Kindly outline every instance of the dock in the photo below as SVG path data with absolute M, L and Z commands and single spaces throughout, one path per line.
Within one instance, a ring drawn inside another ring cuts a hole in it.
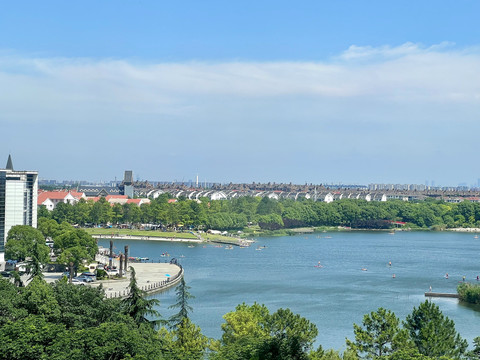
M 429 292 L 425 292 L 425 297 L 435 297 L 452 298 L 459 298 L 459 295 L 455 293 L 445 293 Z

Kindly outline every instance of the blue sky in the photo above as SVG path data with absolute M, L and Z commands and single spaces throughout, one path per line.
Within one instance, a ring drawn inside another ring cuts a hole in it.
M 438 185 L 476 184 L 480 174 L 476 161 L 480 123 L 480 29 L 477 25 L 480 3 L 476 1 L 287 1 L 102 1 L 67 2 L 63 1 L 24 1 L 3 3 L 0 15 L 0 130 L 4 135 L 0 144 L 0 154 L 12 153 L 15 168 L 39 170 L 41 178 L 101 180 L 120 178 L 126 168 L 133 170 L 136 178 L 154 180 L 187 180 L 196 178 L 213 182 L 373 183 L 434 183 Z

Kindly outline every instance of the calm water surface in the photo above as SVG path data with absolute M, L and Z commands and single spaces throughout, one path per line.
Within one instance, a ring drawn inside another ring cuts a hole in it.
M 456 292 L 456 287 L 465 274 L 467 281 L 476 282 L 475 277 L 480 274 L 480 239 L 474 239 L 473 234 L 417 232 L 397 232 L 394 236 L 384 232 L 333 232 L 281 237 L 256 239 L 257 243 L 248 248 L 235 248 L 231 250 L 210 245 L 198 245 L 189 249 L 188 244 L 160 242 L 115 240 L 119 252 L 126 244 L 130 245 L 131 256 L 143 256 L 157 262 L 167 260 L 160 254 L 167 252 L 178 259 L 185 268 L 185 278 L 191 292 L 196 298 L 190 301 L 194 309 L 192 320 L 202 328 L 202 332 L 209 337 L 220 338 L 221 334 L 222 315 L 233 310 L 238 303 L 263 303 L 273 312 L 279 308 L 288 308 L 315 323 L 320 331 L 316 343 L 326 348 L 345 349 L 345 337 L 353 339 L 353 323 L 361 323 L 363 315 L 382 307 L 392 310 L 401 320 L 425 299 L 424 294 L 431 286 L 433 291 L 444 292 Z M 434 299 L 444 313 L 454 321 L 457 329 L 471 344 L 473 338 L 480 335 L 480 309 L 462 304 L 457 299 Z M 155 295 L 161 302 L 159 310 L 163 317 L 168 317 L 173 312 L 167 308 L 175 302 L 174 290 Z M 268 247 L 260 251 L 255 248 L 262 245 Z M 98 244 L 108 247 L 107 240 Z M 315 267 L 319 260 L 324 268 Z M 447 272 L 450 279 L 444 278 Z

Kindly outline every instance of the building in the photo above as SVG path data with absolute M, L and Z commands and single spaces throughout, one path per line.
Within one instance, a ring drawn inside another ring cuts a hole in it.
M 38 206 L 44 205 L 48 211 L 52 211 L 56 206 L 60 202 L 64 203 L 73 204 L 77 203 L 81 198 L 86 198 L 85 194 L 80 192 L 72 191 L 43 191 L 39 190 L 38 195 L 37 202 Z
M 38 181 L 38 171 L 14 171 L 11 156 L 9 155 L 6 167 L 5 169 L 0 169 L 0 262 L 5 261 L 4 256 L 6 239 L 9 231 L 14 225 L 29 225 L 35 227 L 37 226 L 37 203 Z
M 77 192 L 84 193 L 86 197 L 102 197 L 124 195 L 130 198 L 134 198 L 134 192 L 133 171 L 127 170 L 124 175 L 124 179 L 121 184 L 101 185 L 81 185 L 77 187 Z

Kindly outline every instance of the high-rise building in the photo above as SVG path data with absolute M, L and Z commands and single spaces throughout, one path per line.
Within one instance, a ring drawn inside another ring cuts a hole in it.
M 5 169 L 0 169 L 0 262 L 5 261 L 4 256 L 6 239 L 9 231 L 14 225 L 29 225 L 35 227 L 37 226 L 37 203 L 38 181 L 38 171 L 14 171 L 11 156 L 9 155 L 6 167 Z
M 133 171 L 129 170 L 126 170 L 124 174 L 123 187 L 123 193 L 130 198 L 134 198 L 134 189 L 133 182 L 134 184 L 133 177 Z

